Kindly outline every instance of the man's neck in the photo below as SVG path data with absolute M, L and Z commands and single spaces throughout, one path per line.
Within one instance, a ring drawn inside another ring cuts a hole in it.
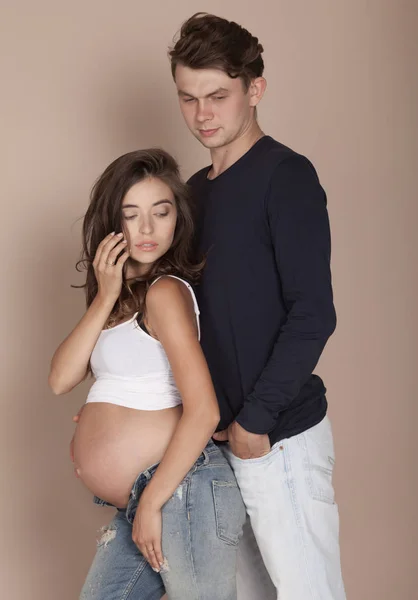
M 249 151 L 249 150 L 264 134 L 256 121 L 253 126 L 247 130 L 244 134 L 229 144 L 225 146 L 211 150 L 212 167 L 208 175 L 209 179 L 214 179 L 229 168 L 245 154 Z

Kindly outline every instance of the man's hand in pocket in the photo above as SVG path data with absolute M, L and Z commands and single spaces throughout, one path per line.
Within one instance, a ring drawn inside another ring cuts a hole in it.
M 228 441 L 232 452 L 237 457 L 243 459 L 259 458 L 269 453 L 271 449 L 270 442 L 268 434 L 255 434 L 247 431 L 235 421 L 225 430 L 214 434 L 213 439 L 220 441 Z

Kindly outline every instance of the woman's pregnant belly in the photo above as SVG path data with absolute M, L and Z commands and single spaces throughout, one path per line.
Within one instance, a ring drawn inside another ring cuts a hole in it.
M 86 403 L 76 430 L 74 442 L 74 454 L 75 466 L 83 483 L 93 494 L 114 505 L 121 508 L 126 506 L 132 486 L 139 473 L 161 460 L 172 437 L 182 413 L 182 406 L 156 411 L 146 411 L 133 409 L 107 403 L 95 403 Z

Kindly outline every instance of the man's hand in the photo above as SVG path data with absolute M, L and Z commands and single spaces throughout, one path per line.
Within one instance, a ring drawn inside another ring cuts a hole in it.
M 70 443 L 70 458 L 72 463 L 74 464 L 74 444 L 75 432 Z M 83 405 L 78 412 L 77 415 L 74 416 L 72 420 L 73 420 L 77 425 L 79 421 L 83 410 L 85 405 Z M 74 468 L 74 473 L 77 478 L 80 477 L 76 468 Z
M 81 408 L 79 410 L 77 414 L 72 418 L 73 422 L 77 424 L 79 422 L 80 418 L 85 406 L 85 404 L 83 404 Z
M 225 430 L 214 434 L 213 439 L 220 441 L 228 441 L 232 452 L 237 457 L 243 459 L 259 458 L 269 453 L 271 449 L 271 447 L 268 434 L 255 434 L 247 431 L 235 421 Z

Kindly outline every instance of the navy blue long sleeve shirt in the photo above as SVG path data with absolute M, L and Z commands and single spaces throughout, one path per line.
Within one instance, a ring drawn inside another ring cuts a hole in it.
M 213 180 L 206 179 L 211 167 L 203 168 L 189 180 L 197 206 L 197 240 L 199 252 L 207 255 L 207 263 L 197 292 L 201 313 L 202 345 L 213 379 L 221 411 L 221 419 L 218 430 L 225 429 L 234 419 L 250 432 L 269 435 L 271 443 L 301 432 L 318 423 L 326 415 L 327 405 L 323 381 L 313 373 L 327 340 L 335 329 L 336 317 L 333 302 L 330 268 L 330 233 L 325 194 L 313 166 L 307 159 L 266 135 L 232 166 Z

